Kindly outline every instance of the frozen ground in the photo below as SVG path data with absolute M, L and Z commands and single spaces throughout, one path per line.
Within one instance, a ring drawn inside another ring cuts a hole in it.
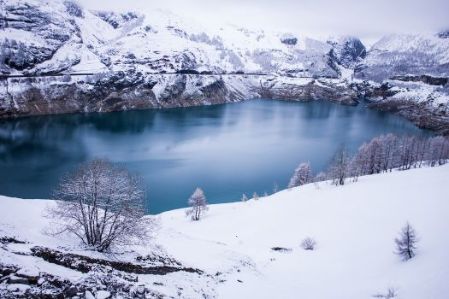
M 0 243 L 0 264 L 14 264 L 26 272 L 47 272 L 75 281 L 83 279 L 87 274 L 49 263 L 40 258 L 27 254 L 33 246 L 40 245 L 66 252 L 71 252 L 105 259 L 134 261 L 136 256 L 154 253 L 176 259 L 184 266 L 204 270 L 202 274 L 181 271 L 165 275 L 138 275 L 138 284 L 148 285 L 153 290 L 167 296 L 186 298 L 279 298 L 371 298 L 376 294 L 386 294 L 389 288 L 395 289 L 399 298 L 445 298 L 449 292 L 449 234 L 449 222 L 447 218 L 449 211 L 449 165 L 440 167 L 417 169 L 363 177 L 358 181 L 338 188 L 327 183 L 312 184 L 281 192 L 257 200 L 211 206 L 206 216 L 200 222 L 193 222 L 186 218 L 184 209 L 176 210 L 157 215 L 158 228 L 154 232 L 154 237 L 143 246 L 134 246 L 113 254 L 104 255 L 85 250 L 67 236 L 51 237 L 43 233 L 49 226 L 49 220 L 42 216 L 47 206 L 53 203 L 45 200 L 28 200 L 0 197 L 0 236 L 14 237 L 29 243 L 24 244 Z M 416 229 L 419 239 L 417 256 L 405 263 L 394 253 L 394 239 L 407 221 Z M 317 248 L 313 251 L 305 251 L 299 245 L 306 236 L 317 240 Z M 287 248 L 285 252 L 273 251 L 273 247 Z M 0 292 L 6 285 L 0 278 Z

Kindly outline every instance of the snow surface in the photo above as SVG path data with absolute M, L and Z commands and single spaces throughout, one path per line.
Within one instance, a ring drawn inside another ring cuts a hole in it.
M 133 246 L 125 250 L 146 254 L 158 248 L 188 266 L 199 268 L 213 276 L 202 276 L 180 272 L 162 276 L 140 275 L 138 280 L 165 294 L 177 297 L 176 288 L 182 286 L 186 291 L 183 298 L 197 298 L 201 291 L 211 297 L 231 298 L 370 298 L 376 294 L 385 294 L 389 288 L 395 288 L 399 298 L 443 298 L 449 294 L 449 241 L 447 216 L 449 212 L 449 165 L 440 167 L 416 169 L 362 177 L 356 183 L 350 182 L 344 186 L 336 187 L 326 182 L 306 185 L 247 202 L 212 205 L 204 218 L 196 223 L 186 218 L 184 208 L 153 216 L 160 222 L 148 246 Z M 5 248 L 0 247 L 0 262 L 20 265 L 24 271 L 47 271 L 74 280 L 79 279 L 81 273 L 47 263 L 37 258 L 13 254 L 36 244 L 72 251 L 87 255 L 101 255 L 83 249 L 66 236 L 52 237 L 42 233 L 49 227 L 49 220 L 43 216 L 46 207 L 55 202 L 0 197 L 0 235 L 14 236 L 30 244 L 10 244 Z M 394 239 L 407 221 L 416 229 L 419 239 L 417 256 L 405 263 L 394 252 Z M 306 236 L 317 240 L 317 248 L 313 251 L 305 251 L 299 245 Z M 291 250 L 286 252 L 274 252 L 271 247 L 284 247 Z M 163 281 L 163 285 L 152 285 Z

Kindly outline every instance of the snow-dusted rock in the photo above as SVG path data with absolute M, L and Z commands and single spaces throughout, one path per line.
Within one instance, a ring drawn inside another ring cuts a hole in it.
M 449 40 L 445 31 L 432 35 L 392 35 L 381 38 L 368 52 L 358 38 L 346 36 L 322 40 L 296 34 L 249 29 L 228 25 L 221 28 L 207 28 L 168 12 L 156 10 L 145 14 L 131 11 L 118 12 L 90 11 L 71 0 L 3 0 L 0 5 L 5 17 L 0 19 L 0 118 L 33 115 L 78 112 L 103 112 L 134 109 L 195 106 L 231 102 L 260 97 L 294 100 L 324 99 L 355 106 L 360 99 L 376 93 L 364 91 L 362 80 L 373 86 L 387 82 L 401 89 L 402 98 L 386 96 L 382 99 L 382 106 L 390 105 L 401 111 L 404 116 L 421 125 L 423 119 L 447 111 L 449 96 L 446 82 L 431 90 L 426 86 L 439 80 L 446 81 L 449 76 Z M 449 131 L 449 122 L 444 115 L 437 120 L 425 121 L 425 127 L 441 131 Z M 400 103 L 405 101 L 412 105 L 413 114 Z M 439 105 L 420 105 L 430 99 Z M 422 82 L 404 87 L 403 81 Z
M 375 43 L 368 52 L 366 58 L 361 65 L 356 68 L 355 74 L 356 78 L 380 82 L 398 75 L 429 75 L 439 77 L 449 77 L 449 39 L 440 38 L 434 35 L 413 35 L 397 34 L 387 36 Z

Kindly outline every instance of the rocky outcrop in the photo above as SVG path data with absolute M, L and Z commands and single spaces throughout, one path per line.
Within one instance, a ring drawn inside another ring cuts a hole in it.
M 52 59 L 55 54 L 61 47 L 70 42 L 81 43 L 81 34 L 79 28 L 73 19 L 68 19 L 58 14 L 53 14 L 29 3 L 25 2 L 13 3 L 7 2 L 4 8 L 5 21 L 0 24 L 0 30 L 6 34 L 5 38 L 0 38 L 0 47 L 2 51 L 2 55 L 0 55 L 0 74 L 8 74 L 15 71 L 21 71 L 25 74 L 30 73 L 30 70 L 41 63 Z
M 357 105 L 359 97 L 357 93 L 348 86 L 343 84 L 331 83 L 327 81 L 313 79 L 304 84 L 299 84 L 292 82 L 279 82 L 275 80 L 268 80 L 261 83 L 260 87 L 256 89 L 261 98 L 298 101 L 327 100 L 347 105 Z
M 433 85 L 439 85 L 443 86 L 447 84 L 449 80 L 449 78 L 441 77 L 435 77 L 427 75 L 414 76 L 408 75 L 404 75 L 402 76 L 394 76 L 389 79 L 394 80 L 396 80 L 410 82 L 422 82 L 426 84 Z
M 362 42 L 358 38 L 354 37 L 343 37 L 336 40 L 327 41 L 333 46 L 330 53 L 331 57 L 339 64 L 347 68 L 354 67 L 356 64 L 361 62 L 366 56 L 367 52 L 365 47 Z
M 104 112 L 153 108 L 165 108 L 196 106 L 234 102 L 254 98 L 265 98 L 304 101 L 323 99 L 351 105 L 357 104 L 358 94 L 344 84 L 333 83 L 332 80 L 298 79 L 275 76 L 217 75 L 194 75 L 186 74 L 160 75 L 144 74 L 137 72 L 119 72 L 114 73 L 80 76 L 66 76 L 65 78 L 52 76 L 46 77 L 14 78 L 5 79 L 0 81 L 4 93 L 0 95 L 4 98 L 0 103 L 0 118 L 35 115 L 55 114 L 81 112 Z
M 419 127 L 425 129 L 431 130 L 443 135 L 449 135 L 449 105 L 447 100 L 449 97 L 449 89 L 437 86 L 433 87 L 423 87 L 422 85 L 427 83 L 405 83 L 399 85 L 393 81 L 385 82 L 381 84 L 365 82 L 352 85 L 355 91 L 367 101 L 370 108 L 395 113 L 409 120 Z

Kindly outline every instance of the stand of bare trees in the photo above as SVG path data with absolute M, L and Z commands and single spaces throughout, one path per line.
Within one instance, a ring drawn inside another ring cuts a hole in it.
M 390 172 L 394 169 L 404 170 L 426 166 L 432 167 L 445 164 L 449 158 L 449 138 L 441 136 L 432 137 L 398 136 L 391 134 L 377 136 L 367 143 L 364 143 L 352 157 L 343 149 L 338 151 L 326 173 L 320 173 L 313 181 L 317 181 L 332 180 L 335 185 L 343 185 L 348 178 L 352 178 L 356 181 L 359 176 L 374 174 L 384 172 Z M 298 177 L 298 171 L 296 171 L 290 182 L 296 182 Z
M 57 200 L 56 206 L 49 211 L 49 215 L 58 222 L 54 233 L 68 232 L 75 235 L 85 244 L 99 251 L 106 251 L 113 245 L 128 244 L 145 236 L 149 223 L 143 217 L 145 213 L 144 204 L 145 194 L 141 186 L 139 178 L 130 174 L 127 170 L 117 167 L 104 160 L 93 160 L 82 165 L 76 170 L 63 178 L 53 195 L 53 199 Z
M 392 134 L 388 134 L 373 138 L 370 142 L 362 145 L 352 159 L 349 168 L 349 176 L 354 177 L 390 171 L 395 168 L 403 170 L 420 167 L 424 165 L 434 166 L 445 164 L 449 157 L 449 140 L 441 136 L 426 138 L 411 136 L 397 136 Z

